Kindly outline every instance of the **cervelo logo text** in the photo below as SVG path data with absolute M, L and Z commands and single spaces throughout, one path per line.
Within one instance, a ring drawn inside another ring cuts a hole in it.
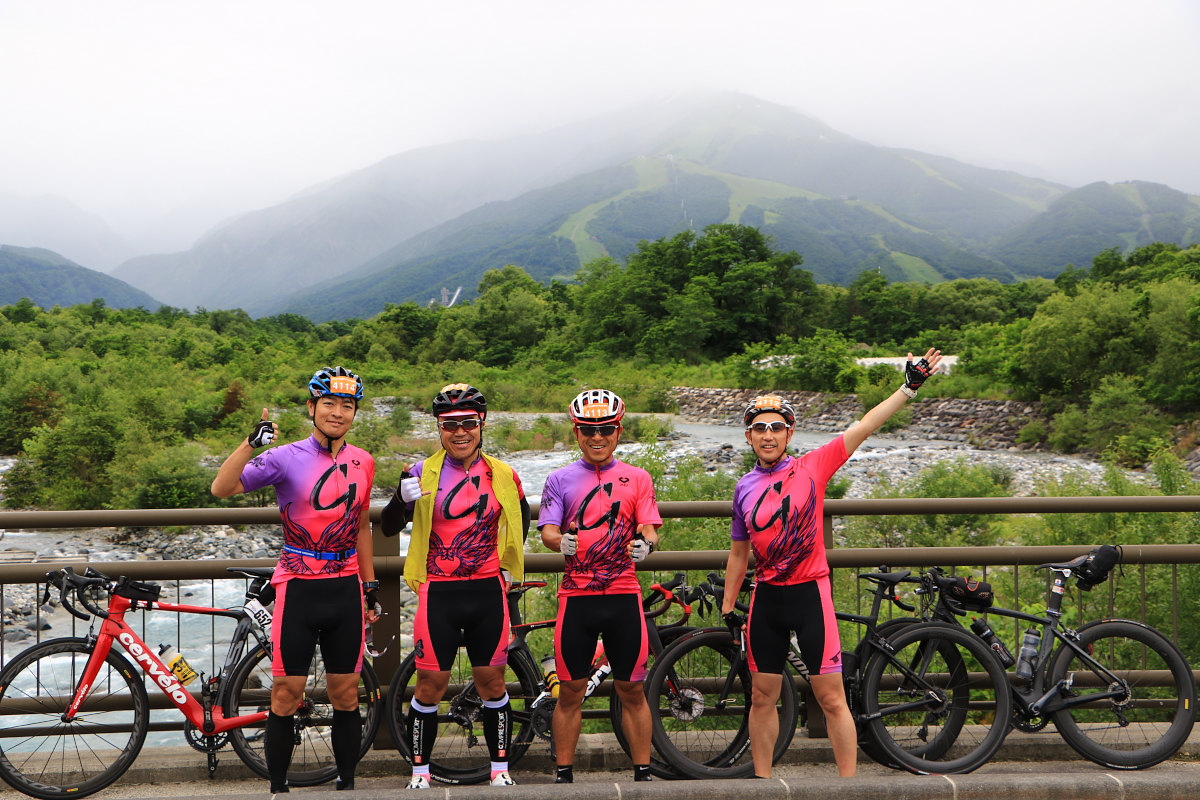
M 141 646 L 131 633 L 123 632 L 117 637 L 134 658 L 136 662 L 140 663 L 146 671 L 159 686 L 178 704 L 182 706 L 187 703 L 189 696 L 175 677 L 159 660 Z

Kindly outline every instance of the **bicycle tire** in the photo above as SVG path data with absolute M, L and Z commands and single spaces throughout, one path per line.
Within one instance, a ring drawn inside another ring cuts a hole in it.
M 878 651 L 863 668 L 862 705 L 870 736 L 886 754 L 905 769 L 920 774 L 970 772 L 987 762 L 1003 742 L 1010 725 L 1012 696 L 1004 669 L 985 643 L 963 628 L 932 622 L 907 626 L 889 636 L 891 651 Z
M 451 670 L 450 689 L 439 705 L 438 729 L 429 763 L 431 776 L 439 782 L 458 785 L 482 783 L 490 777 L 490 757 L 480 723 L 482 700 L 475 687 L 469 662 L 464 652 L 458 652 Z M 510 768 L 527 752 L 534 736 L 529 709 L 538 695 L 538 680 L 523 659 L 509 658 L 505 678 L 510 698 L 512 723 L 508 760 Z M 408 732 L 408 715 L 416 678 L 415 653 L 410 653 L 397 670 L 389 686 L 386 716 L 393 741 L 406 760 L 412 764 L 412 755 Z
M 679 639 L 658 656 L 647 678 L 647 694 L 650 699 L 654 746 L 667 762 L 685 776 L 698 779 L 745 777 L 754 772 L 749 745 L 749 718 L 752 678 L 747 661 L 739 656 L 739 647 L 727 629 L 707 629 Z M 780 735 L 773 752 L 774 762 L 781 758 L 794 734 L 798 709 L 794 684 L 786 679 L 782 684 L 779 708 Z M 719 708 L 717 702 L 727 679 L 732 679 L 732 704 Z M 739 664 L 736 672 L 731 671 L 735 662 Z
M 91 687 L 86 701 L 69 724 L 62 721 L 79 680 L 95 646 L 83 637 L 48 640 L 17 654 L 0 672 L 0 706 L 4 707 L 5 738 L 0 738 L 0 778 L 17 790 L 43 800 L 86 796 L 110 786 L 126 772 L 142 748 L 149 725 L 149 703 L 143 680 L 133 665 L 118 650 L 110 650 Z M 24 735 L 12 736 L 23 729 Z
M 314 656 L 301 705 L 294 716 L 297 741 L 287 775 L 288 784 L 299 787 L 312 786 L 332 781 L 338 775 L 329 733 L 332 722 L 332 704 L 328 701 L 323 660 L 319 651 Z M 227 700 L 223 705 L 226 716 L 244 715 L 269 709 L 272 680 L 271 655 L 263 647 L 256 647 L 235 665 L 230 678 Z M 382 701 L 379 681 L 370 663 L 364 659 L 360 675 L 359 694 L 359 710 L 362 723 L 362 739 L 359 752 L 360 759 L 370 748 L 381 723 Z M 256 774 L 269 779 L 264 748 L 266 721 L 258 724 L 230 730 L 230 742 L 240 759 Z
M 904 770 L 904 766 L 889 755 L 887 751 L 876 742 L 862 718 L 862 674 L 865 669 L 865 664 L 876 652 L 870 645 L 870 637 L 862 637 L 853 652 L 853 664 L 857 665 L 857 674 L 843 673 L 848 702 L 855 717 L 859 747 L 872 760 L 891 769 Z M 879 624 L 875 629 L 876 637 L 885 641 L 907 627 L 922 623 L 923 619 L 912 617 L 896 617 Z M 958 732 L 942 729 L 938 737 L 921 752 L 945 752 L 952 744 Z
M 1179 649 L 1157 630 L 1136 621 L 1107 620 L 1089 624 L 1078 630 L 1078 642 L 1098 662 L 1113 672 L 1129 687 L 1126 697 L 1096 700 L 1097 706 L 1077 706 L 1056 710 L 1050 715 L 1063 739 L 1082 756 L 1100 765 L 1122 769 L 1148 768 L 1174 755 L 1187 740 L 1195 721 L 1196 689 L 1191 670 Z M 1073 676 L 1071 696 L 1080 696 L 1085 685 L 1099 681 L 1101 690 L 1107 691 L 1110 685 L 1070 648 L 1061 643 L 1049 666 L 1050 687 Z M 1154 671 L 1172 685 L 1151 686 L 1146 671 Z

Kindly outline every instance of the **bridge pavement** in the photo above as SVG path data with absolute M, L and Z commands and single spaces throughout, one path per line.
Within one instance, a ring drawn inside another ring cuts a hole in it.
M 860 754 L 858 777 L 839 780 L 827 740 L 810 740 L 800 731 L 783 762 L 775 767 L 772 780 L 661 781 L 634 785 L 628 761 L 609 735 L 583 735 L 576 760 L 576 783 L 569 787 L 554 785 L 548 748 L 537 744 L 512 772 L 520 786 L 511 791 L 523 800 L 783 800 L 1045 800 L 1176 800 L 1200 799 L 1200 730 L 1195 732 L 1176 758 L 1145 771 L 1122 771 L 1103 768 L 1079 758 L 1051 728 L 1036 734 L 1012 733 L 994 760 L 970 775 L 920 776 L 888 770 Z M 222 798 L 226 800 L 267 800 L 267 783 L 251 774 L 231 750 L 223 751 L 215 780 L 206 778 L 205 756 L 186 747 L 145 749 L 122 781 L 94 796 L 103 800 L 134 800 L 164 798 Z M 354 793 L 335 792 L 332 785 L 292 789 L 288 800 L 393 800 L 405 791 L 409 769 L 396 751 L 371 751 L 361 764 Z M 425 800 L 478 800 L 508 791 L 486 786 L 448 787 L 435 783 Z M 6 787 L 0 791 L 0 800 L 15 800 L 24 796 Z

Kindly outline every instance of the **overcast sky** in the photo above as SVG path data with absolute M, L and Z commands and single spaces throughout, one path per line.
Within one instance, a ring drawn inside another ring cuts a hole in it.
M 1200 3 L 1193 0 L 1011 0 L 1007 2 L 908 0 L 602 0 L 460 0 L 454 4 L 405 0 L 206 0 L 199 2 L 144 0 L 0 0 L 0 193 L 61 196 L 105 218 L 120 233 L 142 243 L 186 209 L 185 236 L 195 236 L 225 216 L 279 202 L 295 191 L 409 149 L 464 138 L 489 138 L 554 126 L 675 90 L 737 90 L 798 109 L 847 134 L 880 145 L 913 148 L 1078 186 L 1094 181 L 1151 180 L 1200 195 Z

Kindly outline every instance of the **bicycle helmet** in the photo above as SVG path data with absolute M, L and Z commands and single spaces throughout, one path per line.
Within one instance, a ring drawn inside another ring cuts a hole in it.
M 476 388 L 466 383 L 445 385 L 433 400 L 433 413 L 435 417 L 451 414 L 478 413 L 481 420 L 486 417 L 487 403 L 485 396 Z
M 364 393 L 362 380 L 357 375 L 340 366 L 330 368 L 326 367 L 317 371 L 309 382 L 308 387 L 311 398 L 316 399 L 327 396 L 333 396 L 349 398 L 359 401 L 363 398 Z
M 744 425 L 749 425 L 757 415 L 764 413 L 777 413 L 781 415 L 789 426 L 793 426 L 795 422 L 795 412 L 791 404 L 778 395 L 761 395 L 754 398 L 744 411 Z
M 569 416 L 573 423 L 582 424 L 616 423 L 621 420 L 625 412 L 625 404 L 619 396 L 607 389 L 592 389 L 581 392 L 571 401 L 568 411 Z

